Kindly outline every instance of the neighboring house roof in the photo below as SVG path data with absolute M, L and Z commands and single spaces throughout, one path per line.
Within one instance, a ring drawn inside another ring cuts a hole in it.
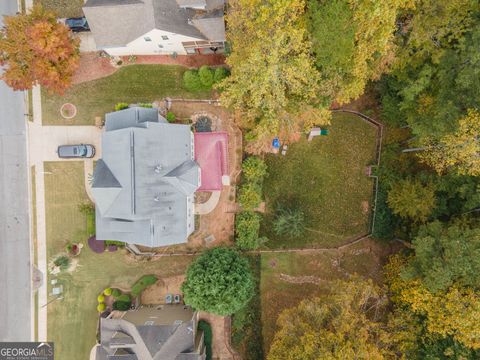
M 152 247 L 183 243 L 194 230 L 193 194 L 200 185 L 200 168 L 194 160 L 193 137 L 188 125 L 170 124 L 158 115 L 157 109 L 147 109 L 138 107 L 107 114 L 106 119 L 105 131 L 102 136 L 102 159 L 98 160 L 93 176 L 92 191 L 96 205 L 96 237 L 100 240 L 117 240 Z
M 96 360 L 118 359 L 155 360 L 205 360 L 205 350 L 202 344 L 199 344 L 197 330 L 196 316 L 189 307 L 181 305 L 163 305 L 160 309 L 142 308 L 128 311 L 120 318 L 100 318 L 100 345 L 97 349 Z
M 225 41 L 225 28 L 223 14 L 224 0 L 110 0 L 88 0 L 83 9 L 98 47 L 103 48 L 125 46 L 132 41 L 154 29 L 162 30 L 203 40 L 218 41 Z M 200 21 L 193 21 L 198 17 L 216 18 L 216 20 Z M 213 25 L 219 29 L 212 29 Z M 197 9 L 205 9 L 200 11 Z
M 222 176 L 228 175 L 228 134 L 225 132 L 197 132 L 194 134 L 195 152 L 195 158 L 201 169 L 201 185 L 198 191 L 213 191 L 222 189 Z

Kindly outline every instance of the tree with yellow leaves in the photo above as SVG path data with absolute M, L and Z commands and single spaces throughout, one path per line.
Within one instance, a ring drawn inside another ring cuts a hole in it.
M 313 50 L 316 59 L 315 63 L 319 70 L 322 78 L 321 85 L 322 91 L 330 95 L 332 100 L 342 104 L 359 97 L 364 91 L 367 81 L 377 79 L 389 68 L 395 57 L 394 34 L 396 27 L 396 20 L 400 11 L 404 8 L 412 6 L 412 0 L 308 0 L 307 26 L 312 38 Z
M 231 75 L 218 85 L 222 91 L 221 101 L 224 106 L 241 111 L 242 127 L 252 130 L 248 136 L 248 140 L 262 140 L 265 136 L 271 140 L 272 135 L 277 135 L 281 129 L 289 128 L 289 132 L 303 130 L 303 120 L 308 128 L 312 123 L 325 122 L 323 112 L 315 112 L 310 106 L 318 107 L 318 95 L 320 91 L 318 84 L 319 77 L 310 54 L 310 44 L 307 38 L 303 17 L 305 6 L 305 0 L 231 0 L 229 4 L 229 11 L 226 18 L 227 24 L 227 37 L 232 46 L 232 54 L 226 59 L 231 68 Z M 301 115 L 307 111 L 309 111 L 304 120 Z
M 444 173 L 448 171 L 452 171 L 460 175 L 480 176 L 480 113 L 475 109 L 469 109 L 467 115 L 458 121 L 458 128 L 456 132 L 442 137 L 439 142 L 433 143 L 427 146 L 425 151 L 418 153 L 418 155 L 423 161 L 431 166 L 440 174 Z
M 377 286 L 370 282 L 356 278 L 348 282 L 340 281 L 333 286 L 330 294 L 313 299 L 305 300 L 294 308 L 285 310 L 279 317 L 278 322 L 279 329 L 276 334 L 267 358 L 269 360 L 298 360 L 337 359 L 341 360 L 358 359 L 384 359 L 390 352 L 384 348 L 381 340 L 384 336 L 381 323 L 377 321 L 376 316 L 386 302 L 386 298 Z
M 480 349 L 480 309 L 480 294 L 471 288 L 454 285 L 446 290 L 433 293 L 428 290 L 419 279 L 404 279 L 400 274 L 405 266 L 410 260 L 400 255 L 395 255 L 386 267 L 386 276 L 392 296 L 391 298 L 398 306 L 406 308 L 413 313 L 425 319 L 427 332 L 443 337 L 450 336 L 464 346 L 475 350 Z

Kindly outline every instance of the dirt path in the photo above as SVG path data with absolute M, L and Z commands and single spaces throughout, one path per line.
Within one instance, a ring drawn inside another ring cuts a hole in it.
M 230 347 L 230 319 L 228 318 L 215 315 L 203 312 L 199 312 L 199 320 L 205 320 L 211 325 L 213 338 L 212 351 L 214 360 L 239 360 L 242 358 Z

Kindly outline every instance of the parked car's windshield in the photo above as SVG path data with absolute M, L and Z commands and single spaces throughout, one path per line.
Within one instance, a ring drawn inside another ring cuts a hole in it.
M 87 147 L 85 146 L 79 146 L 79 151 L 81 156 L 86 156 L 87 154 Z

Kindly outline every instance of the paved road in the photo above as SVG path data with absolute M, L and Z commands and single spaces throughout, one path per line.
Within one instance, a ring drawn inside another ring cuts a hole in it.
M 22 92 L 13 92 L 0 80 L 0 302 L 0 341 L 29 341 L 31 337 L 31 293 L 30 276 L 31 272 L 30 261 L 29 220 L 26 138 L 26 127 L 24 119 L 24 100 Z M 0 0 L 0 14 L 14 14 L 18 11 L 17 0 Z M 4 20 L 0 19 L 0 26 Z

